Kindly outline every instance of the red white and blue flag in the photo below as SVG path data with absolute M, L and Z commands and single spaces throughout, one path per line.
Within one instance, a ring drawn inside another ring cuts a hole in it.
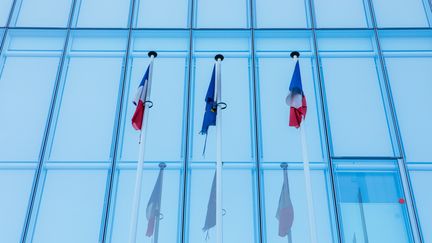
M 299 61 L 297 61 L 296 64 L 289 88 L 289 93 L 286 98 L 286 102 L 288 106 L 290 106 L 289 126 L 293 126 L 294 127 L 299 128 L 303 119 L 305 118 L 307 110 L 307 105 L 305 96 L 302 88 L 302 84 L 300 72 Z
M 279 226 L 278 233 L 280 237 L 284 237 L 288 235 L 290 233 L 294 218 L 294 211 L 290 196 L 288 177 L 287 173 L 287 169 L 284 169 L 283 172 L 283 184 L 279 200 L 279 203 L 276 216 L 279 222 Z
M 136 109 L 132 118 L 132 126 L 137 130 L 141 130 L 142 126 L 142 123 L 144 115 L 144 111 L 145 107 L 144 105 L 146 98 L 147 94 L 147 90 L 149 75 L 150 64 L 148 67 L 146 72 L 141 82 L 140 83 L 136 93 L 135 100 L 134 98 L 133 103 L 136 107 Z

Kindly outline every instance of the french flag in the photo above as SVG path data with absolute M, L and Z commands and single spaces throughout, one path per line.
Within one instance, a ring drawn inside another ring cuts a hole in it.
M 286 102 L 288 106 L 290 106 L 289 126 L 299 128 L 303 119 L 305 118 L 307 110 L 307 105 L 305 96 L 302 88 L 302 84 L 300 72 L 299 61 L 297 60 L 294 72 L 291 81 L 289 88 L 289 93 L 286 98 Z
M 135 98 L 132 103 L 136 106 L 136 108 L 135 112 L 132 118 L 132 126 L 133 126 L 135 130 L 141 130 L 144 113 L 144 108 L 145 108 L 144 104 L 146 99 L 147 93 L 147 89 L 149 74 L 150 65 L 149 65 L 143 78 L 138 87 Z

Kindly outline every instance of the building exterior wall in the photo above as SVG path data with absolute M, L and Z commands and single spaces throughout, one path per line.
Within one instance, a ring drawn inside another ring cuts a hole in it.
M 142 193 L 138 226 L 138 242 L 155 242 L 154 238 L 146 237 L 146 207 L 162 162 L 167 164 L 164 174 L 158 243 L 182 242 L 187 243 L 216 242 L 215 230 L 203 231 L 216 159 L 215 128 L 211 127 L 208 135 L 206 154 L 202 154 L 205 137 L 199 134 L 205 105 L 204 101 L 216 54 L 222 53 L 222 99 L 229 107 L 222 112 L 223 206 L 223 242 L 283 243 L 291 240 L 279 236 L 276 214 L 283 181 L 282 163 L 287 163 L 290 193 L 294 211 L 291 243 L 311 243 L 304 173 L 299 130 L 288 126 L 289 107 L 284 103 L 295 64 L 289 54 L 299 50 L 303 87 L 309 104 L 305 122 L 308 156 L 311 162 L 311 181 L 318 242 L 432 243 L 432 199 L 429 186 L 432 182 L 432 77 L 432 3 L 428 0 L 136 0 L 1 0 L 0 8 L 0 242 L 70 243 L 127 242 L 139 145 L 139 133 L 132 128 L 130 121 L 135 108 L 131 101 L 149 62 L 147 53 L 153 50 L 159 52 L 154 64 L 151 99 L 154 104 L 149 113 Z

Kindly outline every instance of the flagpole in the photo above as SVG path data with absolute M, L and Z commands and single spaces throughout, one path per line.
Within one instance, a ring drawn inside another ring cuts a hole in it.
M 163 176 L 162 174 L 161 187 L 161 191 L 159 197 L 159 202 L 160 202 L 159 206 L 159 210 L 158 215 L 156 219 L 155 226 L 155 231 L 153 239 L 153 243 L 158 243 L 159 229 L 159 225 L 161 213 L 161 203 L 163 183 Z M 167 166 L 166 163 L 161 162 L 159 165 L 160 170 L 164 170 Z
M 308 209 L 309 222 L 309 226 L 311 238 L 311 243 L 317 243 L 316 227 L 315 220 L 315 216 L 313 204 L 313 200 L 311 182 L 310 168 L 309 163 L 307 147 L 305 121 L 304 123 L 304 119 L 300 127 L 301 142 L 302 150 L 302 154 L 304 170 L 306 190 L 307 203 Z M 295 51 L 290 54 L 294 61 L 297 62 L 300 54 Z
M 223 243 L 223 230 L 222 217 L 223 213 L 222 206 L 222 129 L 221 125 L 222 119 L 222 107 L 217 103 L 221 102 L 221 62 L 224 58 L 224 56 L 220 54 L 215 56 L 216 64 L 215 97 L 215 101 L 217 106 L 216 127 L 216 189 L 216 243 Z
M 358 198 L 360 211 L 361 217 L 362 226 L 364 241 L 365 243 L 369 243 L 367 230 L 366 226 L 365 213 L 364 215 L 363 201 L 361 191 L 359 187 L 358 194 Z
M 144 105 L 144 118 L 142 121 L 141 131 L 140 138 L 140 143 L 139 158 L 137 163 L 137 167 L 134 193 L 132 209 L 131 216 L 129 238 L 129 243 L 136 243 L 138 216 L 139 207 L 141 195 L 142 179 L 145 149 L 146 133 L 148 121 L 148 114 L 150 106 L 149 99 L 151 91 L 151 87 L 152 79 L 154 58 L 157 57 L 157 52 L 151 51 L 147 54 L 150 58 L 150 65 L 149 76 L 148 80 L 146 97 Z

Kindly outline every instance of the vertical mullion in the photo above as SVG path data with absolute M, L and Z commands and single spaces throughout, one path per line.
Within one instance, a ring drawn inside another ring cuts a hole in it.
M 255 9 L 254 0 L 249 0 L 250 10 L 250 20 L 251 42 L 252 77 L 253 89 L 253 110 L 252 108 L 254 122 L 255 140 L 255 160 L 256 182 L 251 186 L 256 185 L 257 197 L 257 203 L 258 209 L 253 211 L 258 212 L 258 233 L 259 237 L 258 242 L 262 243 L 265 242 L 263 234 L 263 223 L 262 214 L 263 216 L 262 202 L 264 193 L 261 192 L 262 187 L 261 178 L 260 158 L 259 153 L 260 155 L 259 145 L 258 147 L 260 136 L 259 138 L 258 120 L 259 120 L 257 112 L 257 97 L 258 95 L 256 77 L 256 71 L 257 69 L 255 59 L 255 27 L 256 25 L 254 17 L 254 13 Z
M 65 59 L 70 37 L 72 20 L 75 9 L 75 4 L 76 0 L 72 0 L 71 10 L 70 10 L 67 28 L 67 32 L 63 48 L 62 55 L 59 61 L 59 67 L 57 71 L 56 79 L 51 102 L 48 115 L 46 126 L 44 131 L 43 140 L 41 146 L 41 150 L 39 155 L 38 164 L 33 183 L 30 196 L 29 205 L 26 214 L 25 221 L 21 238 L 21 243 L 25 243 L 27 240 L 29 228 L 36 200 L 36 196 L 39 190 L 42 190 L 38 186 L 41 175 L 43 168 L 44 163 L 44 159 L 48 144 L 49 133 L 54 117 L 53 119 L 54 114 L 56 101 L 58 97 L 59 89 L 62 75 L 61 75 L 64 67 Z M 13 11 L 11 11 L 11 15 L 8 17 L 10 22 Z M 15 0 L 14 5 L 15 5 L 17 0 Z
M 392 125 L 395 131 L 396 138 L 398 146 L 399 153 L 398 157 L 401 156 L 401 158 L 397 159 L 397 163 L 404 193 L 406 200 L 409 219 L 410 224 L 413 238 L 415 243 L 425 242 L 420 231 L 420 226 L 418 217 L 416 213 L 414 202 L 414 198 L 412 190 L 411 191 L 412 186 L 409 178 L 405 155 L 403 146 L 401 133 L 397 122 L 396 111 L 391 92 L 389 80 L 384 58 L 379 39 L 378 34 L 378 28 L 372 0 L 368 0 L 372 22 L 373 26 L 374 36 L 376 42 L 378 55 L 380 62 L 380 67 L 382 71 L 385 88 L 385 94 L 387 95 L 388 105 L 390 110 Z
M 119 140 L 121 128 L 122 119 L 123 105 L 125 98 L 125 91 L 126 80 L 128 76 L 128 69 L 129 63 L 132 58 L 130 57 L 132 38 L 133 22 L 135 10 L 135 5 L 137 0 L 131 0 L 131 5 L 128 26 L 128 37 L 126 51 L 125 56 L 125 60 L 123 68 L 123 75 L 121 80 L 120 95 L 120 100 L 118 104 L 118 110 L 116 116 L 115 130 L 112 147 L 114 149 L 111 163 L 111 167 L 109 173 L 109 177 L 107 182 L 108 186 L 107 191 L 105 197 L 105 203 L 103 211 L 102 219 L 102 223 L 100 235 L 100 242 L 103 243 L 107 242 L 108 226 L 109 226 L 111 202 L 115 199 L 111 198 L 113 197 L 114 178 L 116 173 L 117 159 L 119 151 Z
M 0 42 L 0 55 L 2 54 L 3 48 L 6 38 L 6 37 L 8 33 L 9 27 L 12 17 L 16 3 L 19 0 L 13 0 L 13 2 L 11 6 L 11 8 L 9 12 L 8 19 L 5 26 L 5 31 L 3 36 Z
M 192 87 L 191 85 L 192 69 L 193 61 L 192 63 L 193 55 L 193 50 L 192 52 L 193 44 L 193 26 L 195 17 L 194 16 L 194 12 L 195 0 L 190 0 L 190 4 L 189 15 L 190 15 L 189 22 L 189 56 L 188 65 L 189 69 L 188 69 L 187 92 L 187 100 L 186 123 L 186 127 L 185 136 L 183 140 L 185 144 L 184 148 L 185 150 L 184 156 L 183 177 L 183 191 L 182 200 L 181 235 L 181 239 L 180 239 L 182 243 L 187 243 L 186 237 L 186 219 L 187 207 L 186 202 L 188 202 L 187 197 L 189 191 L 187 186 L 188 184 L 188 177 L 189 171 L 188 167 L 189 159 L 189 129 L 191 104 L 191 91 Z
M 326 112 L 324 96 L 323 83 L 321 68 L 319 60 L 319 56 L 317 43 L 316 26 L 316 21 L 313 9 L 314 5 L 312 0 L 308 0 L 309 2 L 309 9 L 311 25 L 311 29 L 313 38 L 313 43 L 315 55 L 315 64 L 317 68 L 317 74 L 318 82 L 320 97 L 319 97 L 321 105 L 321 111 L 323 120 L 321 125 L 325 126 L 324 127 L 324 136 L 326 144 L 327 157 L 329 169 L 328 170 L 330 177 L 329 176 L 331 186 L 332 198 L 335 215 L 335 219 L 337 231 L 337 239 L 339 243 L 342 243 L 342 236 L 340 221 L 340 214 L 337 201 L 336 192 L 335 178 L 334 173 L 333 162 L 330 147 L 329 126 L 327 123 L 328 120 Z

